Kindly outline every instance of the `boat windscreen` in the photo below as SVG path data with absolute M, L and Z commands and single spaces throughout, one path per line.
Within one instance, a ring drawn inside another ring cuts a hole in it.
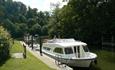
M 88 47 L 83 45 L 83 48 L 85 52 L 89 52 L 89 51 Z
M 68 47 L 63 50 L 65 50 L 65 54 L 73 54 L 73 51 L 71 47 Z

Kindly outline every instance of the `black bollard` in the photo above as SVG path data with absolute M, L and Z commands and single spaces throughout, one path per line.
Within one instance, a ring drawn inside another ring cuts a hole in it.
M 23 43 L 24 51 L 23 55 L 25 59 L 26 57 L 26 47 Z

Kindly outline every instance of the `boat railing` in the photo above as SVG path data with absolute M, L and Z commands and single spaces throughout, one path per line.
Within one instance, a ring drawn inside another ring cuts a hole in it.
M 61 65 L 62 63 L 61 64 L 62 56 L 58 54 L 56 54 L 55 57 L 56 58 L 55 63 L 57 65 Z
M 75 42 L 75 40 L 73 39 L 54 39 L 50 40 L 47 40 L 48 43 L 64 43 L 62 42 L 66 43 L 71 42 Z

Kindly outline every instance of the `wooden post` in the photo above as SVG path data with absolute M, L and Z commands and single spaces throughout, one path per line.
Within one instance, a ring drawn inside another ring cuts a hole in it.
M 111 47 L 112 51 L 112 56 L 114 52 L 114 36 L 112 34 L 112 49 Z
M 103 50 L 103 34 L 101 40 L 102 38 L 102 45 L 101 49 Z
M 26 47 L 23 43 L 24 51 L 23 55 L 25 59 L 26 57 Z
M 30 40 L 29 36 L 30 37 L 28 33 L 27 38 L 27 43 L 29 47 L 29 38 Z
M 33 44 L 34 40 L 33 42 L 33 36 L 32 34 L 31 41 L 31 45 L 32 51 L 34 49 Z

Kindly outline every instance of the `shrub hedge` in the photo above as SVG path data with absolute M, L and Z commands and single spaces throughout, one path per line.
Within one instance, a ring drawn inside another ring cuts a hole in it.
M 11 37 L 9 33 L 8 34 L 7 30 L 5 30 L 1 25 L 0 28 L 0 62 L 1 62 L 5 60 L 9 57 L 9 49 L 11 45 Z

